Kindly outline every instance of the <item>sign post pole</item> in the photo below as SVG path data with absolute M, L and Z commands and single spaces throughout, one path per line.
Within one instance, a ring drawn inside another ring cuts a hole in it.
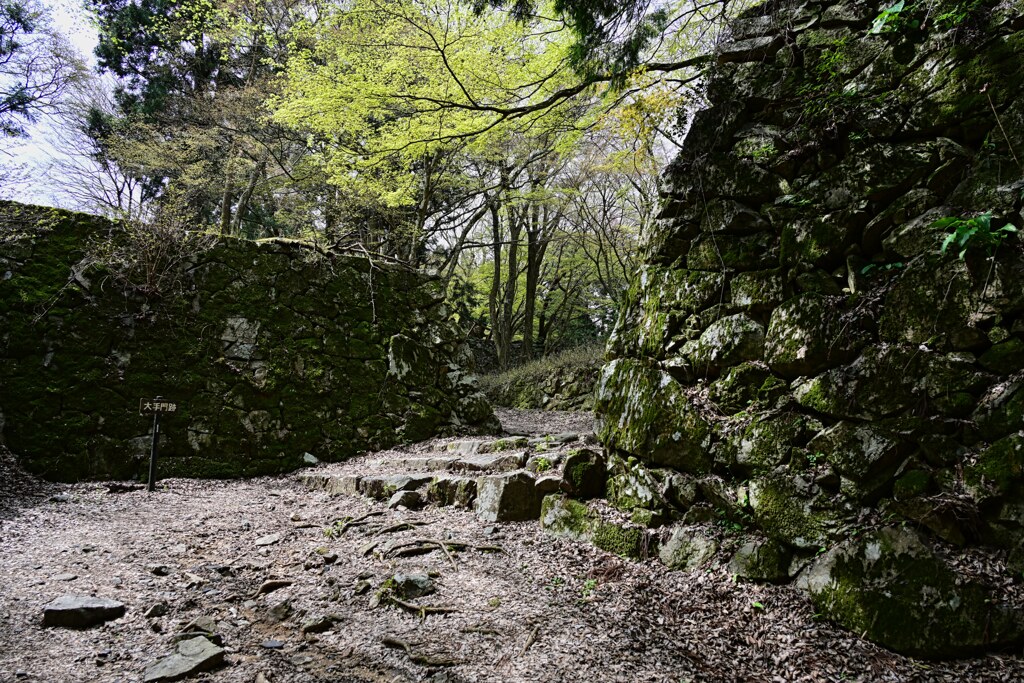
M 153 420 L 152 437 L 150 461 L 149 466 L 148 485 L 147 489 L 150 493 L 155 490 L 156 470 L 156 464 L 158 452 L 158 446 L 160 422 L 160 413 L 155 411 Z
M 157 469 L 156 465 L 158 453 L 160 430 L 160 417 L 162 413 L 173 413 L 178 410 L 179 404 L 172 401 L 165 401 L 161 395 L 151 399 L 140 399 L 139 411 L 141 415 L 153 414 L 152 438 L 149 468 L 148 491 L 153 492 L 155 488 Z
M 154 411 L 153 416 L 153 443 L 150 448 L 150 481 L 146 486 L 146 490 L 152 491 L 157 489 L 157 451 L 160 441 L 160 411 Z M 157 400 L 161 400 L 162 396 L 157 396 Z

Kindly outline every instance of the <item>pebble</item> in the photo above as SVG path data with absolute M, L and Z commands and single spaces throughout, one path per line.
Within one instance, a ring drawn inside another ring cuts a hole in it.
M 424 572 L 414 571 L 412 572 L 399 572 L 395 574 L 393 578 L 396 592 L 401 595 L 407 598 L 415 598 L 420 597 L 434 593 L 436 589 L 433 580 Z
M 262 647 L 268 649 L 280 649 L 284 647 L 284 642 L 274 639 L 270 639 L 262 642 L 261 645 Z
M 272 545 L 278 543 L 280 540 L 280 534 L 275 533 L 273 534 L 269 534 L 256 539 L 255 544 L 256 546 L 260 547 Z
M 280 622 L 285 620 L 292 614 L 292 607 L 290 601 L 286 599 L 274 605 L 268 609 L 268 618 L 275 622 Z
M 145 618 L 156 618 L 164 616 L 168 613 L 168 606 L 164 603 L 156 603 L 149 608 L 144 614 Z
M 61 573 L 54 576 L 50 578 L 55 581 L 64 581 L 64 582 L 76 580 L 79 577 L 75 574 L 71 573 Z
M 302 624 L 301 628 L 301 632 L 305 634 L 320 633 L 330 630 L 338 618 L 336 615 L 328 615 L 309 620 Z

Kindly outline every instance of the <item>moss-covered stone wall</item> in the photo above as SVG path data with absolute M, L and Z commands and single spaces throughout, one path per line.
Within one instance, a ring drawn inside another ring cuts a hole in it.
M 0 206 L 0 437 L 29 470 L 55 480 L 145 477 L 152 420 L 138 415 L 139 399 L 161 395 L 180 404 L 180 410 L 162 418 L 160 473 L 165 476 L 233 477 L 282 472 L 301 466 L 307 454 L 326 461 L 462 428 L 496 428 L 492 410 L 461 365 L 468 353 L 447 321 L 438 283 L 407 269 L 358 257 L 314 254 L 307 246 L 285 241 L 258 243 L 223 238 L 198 248 L 174 248 L 145 254 L 126 272 L 111 269 L 98 254 L 148 248 L 122 227 L 95 217 L 4 202 Z
M 794 552 L 793 576 L 819 553 L 883 522 L 917 529 L 937 547 L 987 545 L 1024 568 L 1024 475 L 1024 245 L 1018 232 L 984 238 L 1010 224 L 1024 229 L 1024 1 L 910 2 L 884 15 L 890 1 L 766 2 L 735 22 L 721 47 L 707 89 L 710 106 L 694 115 L 683 149 L 665 173 L 660 219 L 645 239 L 644 265 L 632 285 L 628 305 L 609 344 L 596 402 L 599 435 L 612 455 L 645 463 L 662 492 L 658 503 L 680 515 L 691 505 L 705 505 Z M 964 246 L 940 247 L 955 223 L 958 218 L 976 232 Z M 674 497 L 681 474 L 700 495 Z M 936 649 L 902 648 L 935 657 Z

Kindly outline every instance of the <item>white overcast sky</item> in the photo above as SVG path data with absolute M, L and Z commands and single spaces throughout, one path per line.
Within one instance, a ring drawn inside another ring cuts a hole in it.
M 50 144 L 49 124 L 44 120 L 30 127 L 28 139 L 15 142 L 3 141 L 3 149 L 11 155 L 0 153 L 0 165 L 23 164 L 29 168 L 29 181 L 14 187 L 0 188 L 0 196 L 22 202 L 52 205 L 60 205 L 56 190 L 46 178 L 45 170 L 55 157 L 59 157 L 61 151 Z M 48 9 L 53 26 L 70 41 L 91 69 L 96 67 L 93 52 L 97 42 L 97 34 L 80 0 L 41 0 L 43 5 Z

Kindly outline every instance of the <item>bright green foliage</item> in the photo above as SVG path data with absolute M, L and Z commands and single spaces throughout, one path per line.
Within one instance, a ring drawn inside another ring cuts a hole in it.
M 892 24 L 898 19 L 905 6 L 905 0 L 899 0 L 899 1 L 883 10 L 874 21 L 872 26 L 871 33 L 878 34 L 889 29 Z
M 332 142 L 319 157 L 333 183 L 390 207 L 409 206 L 422 196 L 423 184 L 454 183 L 464 168 L 450 156 L 468 154 L 477 157 L 495 156 L 508 149 L 513 132 L 542 124 L 540 111 L 508 116 L 495 110 L 546 99 L 570 82 L 558 73 L 564 70 L 566 33 L 554 22 L 541 22 L 528 26 L 510 23 L 499 12 L 477 17 L 469 8 L 442 0 L 383 2 L 376 0 L 358 0 L 344 10 L 335 11 L 315 25 L 299 26 L 293 34 L 293 55 L 287 62 L 283 94 L 273 101 L 277 121 L 324 136 Z M 552 123 L 564 130 L 569 112 L 564 110 Z
M 945 229 L 950 231 L 943 240 L 940 251 L 943 255 L 953 243 L 959 248 L 959 259 L 963 260 L 969 248 L 983 248 L 990 256 L 1004 239 L 1017 232 L 1016 226 L 1009 224 L 996 228 L 992 227 L 992 212 L 986 212 L 978 216 L 967 219 L 955 217 L 949 217 L 943 218 L 933 223 L 933 227 Z

